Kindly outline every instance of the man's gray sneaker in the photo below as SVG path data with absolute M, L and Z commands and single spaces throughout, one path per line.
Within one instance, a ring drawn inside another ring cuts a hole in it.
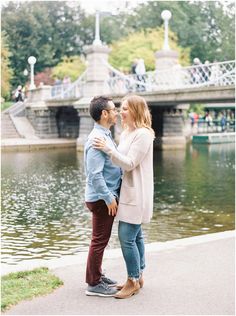
M 113 287 L 117 285 L 117 281 L 115 281 L 107 277 L 103 274 L 102 273 L 101 280 L 101 281 L 108 285 L 108 287 Z
M 107 297 L 111 297 L 115 295 L 113 294 L 116 294 L 118 290 L 115 288 L 108 287 L 107 283 L 101 282 L 100 283 L 94 286 L 90 286 L 89 284 L 85 293 L 89 296 L 96 296 Z

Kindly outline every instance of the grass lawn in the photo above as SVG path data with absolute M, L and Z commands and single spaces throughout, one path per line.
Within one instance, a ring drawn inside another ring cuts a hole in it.
M 38 268 L 33 270 L 13 273 L 3 276 L 1 280 L 1 311 L 4 311 L 13 305 L 18 303 L 23 300 L 30 299 L 37 296 L 47 294 L 51 292 L 58 287 L 64 283 L 59 279 L 59 278 L 55 276 L 46 268 Z
M 1 111 L 3 111 L 11 106 L 14 102 L 10 101 L 6 102 L 1 102 Z

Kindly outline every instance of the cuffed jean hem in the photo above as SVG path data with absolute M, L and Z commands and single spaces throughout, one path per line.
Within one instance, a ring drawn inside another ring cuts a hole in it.
M 138 275 L 133 276 L 135 275 L 128 275 L 128 277 L 129 279 L 138 280 L 140 279 L 142 275 L 144 270 L 141 270 L 138 277 L 136 276 Z
M 128 278 L 133 279 L 139 280 L 139 279 L 141 275 L 140 273 L 134 274 L 129 273 L 131 274 L 129 274 L 128 272 Z
M 125 260 L 127 270 L 128 278 L 133 278 L 139 280 L 140 277 L 145 266 L 144 250 L 144 243 L 142 233 L 141 225 L 132 224 L 120 221 L 119 223 L 118 232 L 119 238 L 121 245 L 122 252 Z
M 135 282 L 138 281 L 139 281 L 139 276 L 138 278 L 134 277 L 128 276 L 128 280 L 129 279 Z

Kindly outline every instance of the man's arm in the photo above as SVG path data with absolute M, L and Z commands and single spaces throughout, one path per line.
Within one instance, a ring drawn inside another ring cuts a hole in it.
M 107 205 L 109 215 L 115 216 L 117 211 L 117 204 L 115 198 L 108 188 L 104 179 L 103 172 L 105 161 L 105 154 L 102 152 L 91 147 L 87 150 L 86 165 L 88 181 L 92 183 L 94 188 L 100 199 L 104 200 Z

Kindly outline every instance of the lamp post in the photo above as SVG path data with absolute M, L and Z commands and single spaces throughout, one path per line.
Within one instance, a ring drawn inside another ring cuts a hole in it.
M 164 21 L 165 33 L 163 49 L 166 50 L 170 50 L 170 49 L 168 41 L 168 22 L 172 15 L 170 11 L 168 10 L 164 10 L 163 12 L 162 10 L 161 16 Z
M 29 62 L 31 71 L 30 73 L 30 84 L 29 89 L 31 90 L 36 88 L 35 84 L 34 83 L 34 65 L 36 62 L 37 61 L 35 57 L 34 56 L 30 56 L 28 59 L 28 64 Z
M 96 13 L 96 17 L 95 30 L 95 40 L 93 42 L 94 45 L 102 45 L 102 43 L 100 39 L 100 25 L 99 16 L 99 12 L 97 9 Z

